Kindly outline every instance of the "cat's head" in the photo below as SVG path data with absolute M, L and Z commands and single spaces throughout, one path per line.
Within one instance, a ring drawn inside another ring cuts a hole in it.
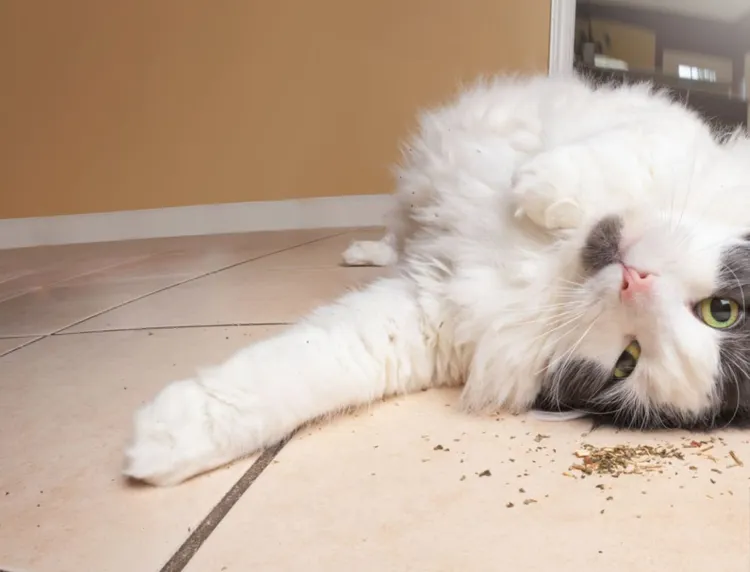
M 750 174 L 743 165 L 750 156 L 742 144 L 727 145 L 720 160 L 692 176 L 688 186 L 669 200 L 657 200 L 626 211 L 603 216 L 570 241 L 569 252 L 575 257 L 557 286 L 558 311 L 549 335 L 543 388 L 535 407 L 548 410 L 573 409 L 593 414 L 599 420 L 629 427 L 709 427 L 750 423 L 750 199 Z

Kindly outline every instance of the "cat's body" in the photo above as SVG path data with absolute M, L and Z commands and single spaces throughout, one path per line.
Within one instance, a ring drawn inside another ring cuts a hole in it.
M 621 425 L 707 426 L 747 418 L 750 406 L 750 325 L 744 321 L 744 296 L 750 296 L 750 244 L 743 238 L 750 230 L 750 145 L 738 138 L 721 145 L 697 116 L 643 87 L 593 90 L 577 79 L 500 79 L 465 92 L 453 104 L 422 116 L 419 131 L 406 148 L 397 183 L 395 207 L 388 235 L 379 243 L 354 243 L 344 257 L 351 264 L 393 265 L 393 275 L 322 308 L 281 335 L 246 348 L 218 368 L 169 386 L 137 414 L 134 443 L 127 453 L 126 474 L 157 484 L 172 484 L 278 441 L 302 424 L 320 416 L 387 396 L 442 385 L 464 385 L 462 400 L 468 410 L 576 409 L 605 416 Z

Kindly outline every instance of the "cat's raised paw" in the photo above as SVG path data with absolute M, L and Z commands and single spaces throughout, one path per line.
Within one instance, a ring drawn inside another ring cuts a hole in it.
M 585 214 L 577 195 L 577 178 L 575 174 L 575 168 L 570 165 L 569 157 L 561 151 L 540 156 L 519 171 L 514 182 L 513 192 L 516 198 L 516 209 L 515 214 L 516 218 L 527 217 L 539 227 L 553 231 L 579 228 L 584 220 Z
M 397 257 L 394 249 L 385 239 L 377 241 L 353 241 L 342 255 L 343 263 L 348 266 L 372 266 L 381 267 L 388 266 L 395 263 Z
M 545 183 L 540 183 L 532 188 L 524 187 L 517 187 L 515 191 L 518 197 L 517 208 L 514 215 L 518 218 L 527 217 L 538 226 L 549 230 L 565 230 L 578 228 L 583 222 L 584 214 L 578 202 L 571 198 L 559 198 L 559 193 L 552 187 Z

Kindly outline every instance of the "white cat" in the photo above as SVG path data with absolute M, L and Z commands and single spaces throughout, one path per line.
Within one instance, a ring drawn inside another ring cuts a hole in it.
M 502 78 L 477 85 L 448 106 L 422 115 L 418 134 L 407 144 L 398 174 L 395 207 L 388 236 L 380 243 L 355 243 L 345 256 L 350 263 L 394 264 L 393 274 L 322 308 L 278 336 L 247 347 L 221 366 L 170 385 L 136 414 L 134 440 L 126 455 L 125 474 L 158 485 L 171 485 L 279 441 L 302 424 L 326 414 L 393 395 L 436 386 L 463 385 L 462 402 L 468 411 L 577 410 L 626 426 L 710 427 L 750 418 L 750 322 L 745 322 L 745 296 L 750 288 L 750 146 L 744 136 L 718 142 L 698 116 L 645 86 L 591 88 L 580 79 Z

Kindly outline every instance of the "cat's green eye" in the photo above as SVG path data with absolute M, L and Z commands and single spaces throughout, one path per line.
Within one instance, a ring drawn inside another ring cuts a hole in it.
M 640 345 L 637 341 L 633 340 L 625 349 L 616 362 L 613 374 L 615 379 L 624 379 L 630 376 L 634 370 L 640 357 L 641 351 Z
M 716 329 L 726 329 L 735 325 L 738 321 L 741 314 L 739 304 L 733 300 L 718 298 L 708 298 L 703 300 L 696 305 L 695 312 L 696 316 L 707 325 Z

